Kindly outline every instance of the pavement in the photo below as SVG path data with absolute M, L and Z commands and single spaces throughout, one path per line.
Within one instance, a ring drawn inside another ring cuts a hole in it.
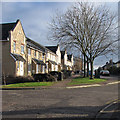
M 27 89 L 31 90 L 35 90 L 36 88 L 36 90 L 43 89 L 48 89 L 61 88 L 65 88 L 70 89 L 77 88 L 92 87 L 100 86 L 107 85 L 116 84 L 120 83 L 119 79 L 120 81 L 120 76 L 115 77 L 117 76 L 102 76 L 99 78 L 103 78 L 108 79 L 104 82 L 103 82 L 96 84 L 88 84 L 74 85 L 68 85 L 68 83 L 70 83 L 73 78 L 78 77 L 80 76 L 78 75 L 73 75 L 73 76 L 63 80 L 64 81 L 59 81 L 54 84 L 51 86 L 46 86 L 32 87 L 25 87 L 11 88 L 2 88 L 2 90 L 29 90 Z

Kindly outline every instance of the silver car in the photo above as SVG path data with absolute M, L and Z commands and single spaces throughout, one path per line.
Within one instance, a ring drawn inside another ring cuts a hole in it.
M 100 75 L 102 75 L 105 76 L 103 75 L 109 76 L 110 74 L 111 73 L 107 70 L 101 70 L 100 73 Z

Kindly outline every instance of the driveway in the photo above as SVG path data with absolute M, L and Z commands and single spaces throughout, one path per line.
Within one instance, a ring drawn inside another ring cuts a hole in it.
M 118 99 L 118 85 L 116 84 L 111 84 L 113 85 L 109 85 L 97 87 L 82 88 L 74 89 L 61 88 L 57 89 L 58 88 L 50 89 L 30 90 L 4 90 L 2 91 L 3 95 L 2 98 L 3 98 L 2 103 L 3 101 L 3 118 L 94 118 L 99 111 L 104 108 L 105 105 L 112 101 L 116 99 Z

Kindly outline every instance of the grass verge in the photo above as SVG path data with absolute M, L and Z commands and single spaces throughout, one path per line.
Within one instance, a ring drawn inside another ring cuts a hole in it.
M 73 79 L 72 80 L 69 84 L 68 82 L 68 85 L 75 85 L 88 84 L 93 84 L 102 82 L 106 81 L 106 79 L 102 79 L 98 78 L 91 79 L 87 77 L 87 78 L 78 77 Z
M 44 86 L 50 86 L 54 84 L 56 82 L 28 82 L 26 83 L 22 83 L 12 84 L 6 85 L 2 85 L 2 88 L 12 88 L 15 87 L 13 88 L 22 87 L 31 87 Z

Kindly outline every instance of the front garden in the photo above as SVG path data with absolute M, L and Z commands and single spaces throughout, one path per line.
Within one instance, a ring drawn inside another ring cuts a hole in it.
M 94 84 L 104 82 L 106 81 L 106 79 L 102 79 L 98 78 L 91 79 L 88 77 L 85 78 L 81 77 L 77 77 L 73 79 L 72 80 L 69 84 L 68 82 L 68 85 L 75 85 L 88 84 Z
M 56 82 L 28 82 L 24 83 L 19 83 L 6 85 L 3 85 L 2 88 L 11 88 L 24 87 L 33 87 L 46 86 L 50 86 L 54 84 Z

